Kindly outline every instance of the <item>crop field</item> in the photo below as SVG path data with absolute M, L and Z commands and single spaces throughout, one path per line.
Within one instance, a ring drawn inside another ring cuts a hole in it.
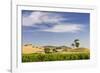
M 88 52 L 70 52 L 62 53 L 64 52 L 60 53 L 38 53 L 26 54 L 22 54 L 22 62 L 39 62 L 52 61 L 62 61 L 75 60 L 86 60 L 90 59 L 90 53 Z

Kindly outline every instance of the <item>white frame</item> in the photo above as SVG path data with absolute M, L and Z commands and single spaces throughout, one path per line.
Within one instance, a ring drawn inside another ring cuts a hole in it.
M 96 27 L 97 29 L 96 24 L 96 9 L 95 7 L 87 6 L 73 5 L 69 5 L 53 4 L 46 4 L 48 5 L 40 4 L 34 4 L 33 2 L 33 5 L 29 4 L 19 4 L 21 5 L 14 3 L 12 3 L 12 64 L 11 68 L 13 73 L 17 73 L 21 71 L 23 72 L 24 71 L 43 71 L 54 70 L 58 69 L 59 70 L 63 69 L 76 68 L 80 68 L 95 67 L 97 64 L 97 54 L 96 56 L 97 52 L 96 37 L 97 34 Z M 40 62 L 36 63 L 38 62 L 28 63 L 21 63 L 21 40 L 20 42 L 21 38 L 21 10 L 23 9 L 30 10 L 34 10 L 49 11 L 56 11 L 60 12 L 58 11 L 67 12 L 75 12 L 90 13 L 90 46 L 91 50 L 90 50 L 91 55 L 91 59 L 89 60 L 85 60 L 69 61 L 64 61 L 48 62 Z

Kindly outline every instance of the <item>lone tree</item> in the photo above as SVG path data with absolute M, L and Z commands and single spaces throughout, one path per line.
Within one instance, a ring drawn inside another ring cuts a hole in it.
M 79 39 L 75 39 L 74 41 L 76 49 L 77 48 L 78 48 L 80 44 L 79 41 Z

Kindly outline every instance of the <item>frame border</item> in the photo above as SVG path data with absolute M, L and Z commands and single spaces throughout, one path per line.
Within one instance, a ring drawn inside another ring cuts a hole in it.
M 18 6 L 24 6 L 37 7 L 45 7 L 49 8 L 47 7 L 52 8 L 62 8 L 73 9 L 80 9 L 84 10 L 82 9 L 87 10 L 96 10 L 96 9 L 92 7 L 90 8 L 91 7 L 87 8 L 89 7 L 85 8 L 80 8 L 82 7 L 77 8 L 77 6 L 75 7 L 71 6 L 71 8 L 70 7 L 69 5 L 68 8 L 66 4 L 66 7 L 62 7 L 58 6 L 54 7 L 56 6 L 52 6 L 52 3 L 51 6 L 41 5 L 16 5 L 16 24 L 18 24 Z M 12 41 L 13 43 L 13 39 L 12 39 L 11 44 L 11 53 L 12 51 L 11 56 L 11 70 L 13 73 L 19 71 L 18 60 L 19 62 L 18 57 L 18 48 L 17 50 L 18 46 L 18 42 L 17 38 L 18 40 L 18 35 L 17 35 L 16 40 L 16 56 L 17 60 L 16 61 L 16 66 L 13 70 L 13 62 L 12 64 L 13 60 L 13 55 L 12 57 L 13 53 L 12 46 L 13 46 Z M 13 19 L 13 13 L 12 15 L 13 11 L 12 5 L 13 6 L 12 4 L 11 7 L 11 28 L 14 28 L 12 27 L 13 21 L 12 22 Z M 12 32 L 14 30 L 12 29 L 11 29 L 11 39 L 13 36 Z M 18 33 L 17 29 L 18 31 L 18 25 L 16 25 L 16 30 L 17 28 L 16 33 L 16 34 Z M 59 4 L 58 3 L 58 5 L 59 5 Z M 49 10 L 48 9 L 48 11 L 49 11 Z M 15 71 L 15 69 L 16 69 L 16 70 Z

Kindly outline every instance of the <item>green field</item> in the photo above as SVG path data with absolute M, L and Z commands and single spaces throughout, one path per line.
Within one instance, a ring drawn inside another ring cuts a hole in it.
M 45 54 L 39 53 L 26 54 L 22 54 L 22 62 L 38 62 L 51 61 L 63 61 L 67 60 L 65 61 L 72 60 L 85 60 L 90 59 L 90 53 L 88 52 L 67 52 L 65 53 L 43 53 Z

